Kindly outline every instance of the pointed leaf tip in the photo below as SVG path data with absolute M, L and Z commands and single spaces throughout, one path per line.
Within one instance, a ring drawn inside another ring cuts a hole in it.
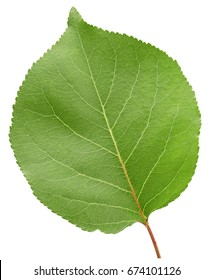
M 74 23 L 80 22 L 84 20 L 82 18 L 81 16 L 75 7 L 72 7 L 69 14 L 68 22 L 68 26 L 70 26 Z

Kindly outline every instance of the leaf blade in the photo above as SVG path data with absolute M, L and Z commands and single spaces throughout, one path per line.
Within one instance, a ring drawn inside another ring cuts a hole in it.
M 193 174 L 197 162 L 198 140 L 200 120 L 194 94 L 176 62 L 161 51 L 150 45 L 124 35 L 111 33 L 96 28 L 84 22 L 76 10 L 72 10 L 68 20 L 68 28 L 57 43 L 33 66 L 20 90 L 14 110 L 13 123 L 10 134 L 11 143 L 18 161 L 36 196 L 53 211 L 78 226 L 90 231 L 97 229 L 114 233 L 135 222 L 140 221 L 146 223 L 146 219 L 151 212 L 164 206 L 173 200 L 185 189 Z

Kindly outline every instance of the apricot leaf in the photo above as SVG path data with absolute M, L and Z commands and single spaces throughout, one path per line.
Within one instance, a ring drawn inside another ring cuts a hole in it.
M 51 210 L 84 230 L 91 231 L 98 229 L 106 233 L 116 233 L 136 222 L 141 222 L 146 226 L 154 243 L 157 255 L 161 256 L 148 223 L 148 216 L 155 210 L 165 206 L 179 196 L 187 186 L 194 173 L 198 155 L 198 138 L 200 126 L 200 115 L 193 91 L 177 63 L 162 51 L 153 46 L 128 36 L 101 30 L 86 23 L 74 8 L 69 12 L 68 27 L 58 42 L 35 63 L 29 71 L 19 91 L 14 108 L 10 139 L 17 161 L 37 198 Z

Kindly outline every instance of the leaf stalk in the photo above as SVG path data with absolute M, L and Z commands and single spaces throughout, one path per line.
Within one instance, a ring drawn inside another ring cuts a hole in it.
M 145 225 L 147 229 L 153 244 L 157 257 L 157 258 L 161 258 L 160 252 L 156 241 L 152 231 L 148 223 L 148 221 L 146 225 L 145 223 Z

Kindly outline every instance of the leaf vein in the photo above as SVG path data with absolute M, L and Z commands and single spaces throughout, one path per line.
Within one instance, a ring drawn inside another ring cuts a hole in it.
M 115 155 L 113 156 L 117 156 L 117 154 L 111 151 L 97 143 L 85 137 L 78 133 L 74 130 L 61 119 L 56 113 L 53 106 L 50 102 L 47 97 L 44 93 L 42 89 L 43 95 L 44 97 L 47 102 L 52 110 L 53 114 L 57 120 L 70 130 L 72 133 L 88 142 L 89 142 L 98 147 L 108 152 L 109 153 Z
M 129 208 L 124 207 L 119 205 L 114 205 L 103 203 L 95 202 L 91 202 L 79 199 L 73 199 L 73 198 L 71 199 L 67 197 L 65 197 L 61 195 L 51 194 L 53 193 L 42 191 L 44 190 L 39 190 L 40 192 L 49 194 L 50 195 L 54 197 L 59 197 L 61 198 L 69 201 L 69 204 L 73 203 L 71 202 L 76 202 L 88 204 L 88 207 L 95 205 L 99 206 L 106 207 L 114 208 L 124 210 L 135 213 L 136 214 L 138 214 L 138 212 Z
M 115 139 L 111 128 L 110 127 L 109 121 L 105 111 L 104 105 L 103 104 L 97 87 L 94 79 L 93 76 L 92 70 L 89 63 L 86 52 L 85 51 L 81 37 L 79 32 L 77 23 L 75 21 L 77 31 L 78 33 L 79 40 L 86 60 L 91 77 L 92 82 L 101 106 L 103 112 L 107 127 L 116 151 L 117 153 L 118 159 L 121 165 L 124 172 L 124 175 L 131 190 L 132 195 L 138 208 L 140 215 L 144 223 L 147 223 L 147 220 L 143 212 L 139 203 L 134 189 L 132 185 L 131 181 L 127 172 L 125 164 L 123 161 L 121 156 Z
M 144 206 L 143 210 L 145 211 L 145 208 L 146 210 L 148 204 L 152 201 L 158 196 L 166 190 L 175 180 L 177 176 L 181 170 L 185 163 L 188 158 L 189 155 L 191 151 L 191 150 L 190 148 L 183 162 L 178 170 L 171 181 L 158 193 L 156 194 L 148 201 L 146 203 Z
M 76 170 L 72 167 L 60 161 L 55 158 L 48 152 L 40 147 L 33 139 L 25 127 L 26 134 L 27 133 L 32 141 L 38 148 L 39 149 L 43 152 L 47 154 L 52 160 L 61 165 L 75 172 L 80 176 L 85 177 L 92 180 L 105 184 L 109 185 L 118 189 L 124 192 L 130 193 L 131 192 L 118 186 L 109 182 L 93 177 L 90 176 L 80 172 Z
M 149 114 L 146 126 L 145 127 L 141 133 L 141 134 L 138 140 L 127 158 L 124 163 L 126 164 L 129 160 L 138 146 L 144 135 L 150 124 L 150 122 L 152 114 L 153 109 L 156 103 L 156 99 L 158 92 L 158 67 L 159 59 L 157 62 L 156 69 L 157 67 L 156 83 L 156 88 L 153 100 L 152 106 L 150 108 Z
M 138 196 L 138 200 L 139 199 L 147 182 L 152 174 L 154 170 L 159 163 L 161 159 L 165 153 L 167 149 L 168 144 L 170 140 L 172 131 L 174 126 L 175 121 L 179 111 L 179 106 L 178 104 L 177 109 L 175 115 L 174 115 L 171 127 L 166 141 L 162 152 L 159 156 L 157 160 L 148 174 L 141 188 L 140 192 Z
M 115 59 L 114 66 L 113 75 L 111 84 L 109 92 L 104 104 L 102 105 L 105 107 L 111 95 L 114 84 L 116 72 L 117 64 L 117 55 L 111 43 L 110 42 L 110 40 L 109 42 L 111 46 L 111 47 L 113 50 Z
M 140 71 L 140 63 L 138 62 L 138 67 L 136 77 L 134 82 L 130 91 L 130 93 L 123 106 L 116 119 L 112 127 L 111 126 L 112 131 L 115 127 L 122 114 L 126 107 L 126 106 L 131 98 L 136 84 L 137 83 Z M 137 57 L 137 53 L 136 51 L 136 55 Z M 138 59 L 136 60 L 138 61 Z
M 65 78 L 61 72 L 60 68 L 59 67 L 54 60 L 54 63 L 58 71 L 59 76 L 65 81 L 68 86 L 72 88 L 72 89 L 85 104 L 97 112 L 101 114 L 103 114 L 102 112 L 90 104 L 79 94 L 71 83 Z

